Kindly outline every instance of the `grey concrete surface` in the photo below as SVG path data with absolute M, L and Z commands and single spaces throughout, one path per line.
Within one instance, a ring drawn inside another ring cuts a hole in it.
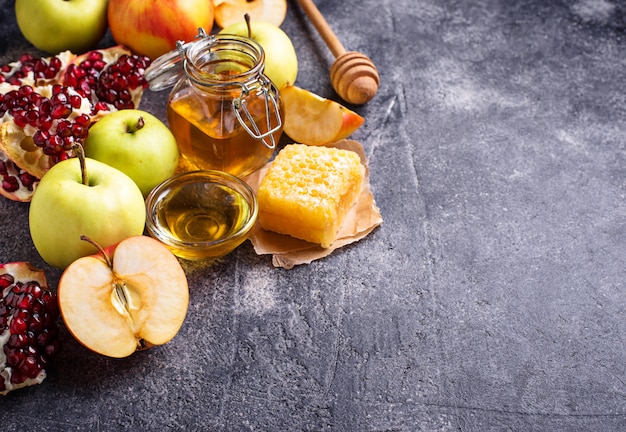
M 117 361 L 88 352 L 63 331 L 63 348 L 43 385 L 17 391 L 0 400 L 0 427 L 5 431 L 166 431 L 626 431 L 626 4 L 616 0 L 349 0 L 316 2 L 346 48 L 369 54 L 380 69 L 381 87 L 374 101 L 355 108 L 367 121 L 352 137 L 363 143 L 369 158 L 372 188 L 385 221 L 371 236 L 318 262 L 288 270 L 272 268 L 270 257 L 256 256 L 249 242 L 212 266 L 184 263 L 191 289 L 190 310 L 181 332 L 170 344 Z M 333 58 L 292 0 L 283 27 L 295 43 L 300 63 L 298 85 L 337 101 L 328 81 L 328 70 Z M 29 239 L 27 205 L 1 200 L 0 261 L 28 260 L 45 269 L 53 287 L 61 274 L 42 263 Z M 24 51 L 35 52 L 19 33 L 13 17 L 13 1 L 0 0 L 0 58 L 4 64 Z M 164 118 L 165 94 L 147 93 L 142 107 Z

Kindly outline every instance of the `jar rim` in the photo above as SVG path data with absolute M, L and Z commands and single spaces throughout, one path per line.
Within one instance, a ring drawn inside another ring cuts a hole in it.
M 263 72 L 265 60 L 265 54 L 261 44 L 250 38 L 233 34 L 221 33 L 208 35 L 200 28 L 196 39 L 185 43 L 181 41 L 177 42 L 177 48 L 155 59 L 146 70 L 145 75 L 151 91 L 160 91 L 173 86 L 184 74 L 188 74 L 189 57 L 201 55 L 203 50 L 213 50 L 218 49 L 225 50 L 225 46 L 231 46 L 233 50 L 241 52 L 256 58 L 254 64 L 248 69 L 239 74 L 234 74 L 229 77 L 229 81 L 240 80 Z M 207 85 L 218 84 L 218 80 L 207 75 L 202 77 L 207 79 Z
M 188 78 L 195 83 L 202 86 L 223 86 L 232 83 L 246 82 L 250 80 L 256 80 L 263 71 L 265 64 L 265 56 L 264 51 L 260 44 L 252 39 L 242 36 L 227 34 L 218 34 L 213 37 L 200 40 L 186 48 L 184 55 L 183 68 Z M 227 74 L 216 70 L 227 64 Z

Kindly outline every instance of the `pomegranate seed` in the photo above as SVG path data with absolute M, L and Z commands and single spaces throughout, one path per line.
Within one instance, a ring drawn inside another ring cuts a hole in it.
M 59 136 L 55 135 L 51 135 L 44 145 L 43 150 L 44 154 L 51 156 L 56 155 L 62 151 L 63 144 L 62 140 Z
M 50 137 L 50 135 L 47 131 L 43 130 L 37 130 L 33 136 L 33 140 L 35 144 L 39 147 L 44 147 L 47 141 Z
M 13 373 L 10 380 L 12 384 L 19 384 L 25 381 L 27 377 L 22 373 L 18 370 L 13 370 Z
M 75 123 L 80 125 L 84 127 L 87 127 L 90 123 L 91 120 L 90 117 L 85 114 L 81 114 L 74 119 Z
M 23 77 L 27 76 L 34 68 L 33 68 L 32 64 L 25 64 L 20 67 L 21 76 Z
M 2 289 L 6 288 L 10 286 L 14 283 L 14 277 L 8 273 L 0 275 L 0 288 Z
M 62 138 L 63 142 L 63 143 L 62 147 L 64 151 L 70 151 L 72 148 L 75 142 L 75 140 L 74 136 L 70 136 L 72 135 L 65 137 Z
M 53 121 L 52 117 L 48 114 L 43 113 L 43 117 L 41 113 L 40 115 L 38 125 L 39 130 L 42 131 L 47 131 L 52 127 Z
M 99 102 L 95 104 L 93 109 L 92 110 L 92 114 L 95 114 L 100 111 L 107 111 L 108 109 L 108 107 L 106 103 L 104 102 Z
M 28 124 L 36 128 L 39 123 L 39 112 L 34 110 L 26 111 L 25 118 Z
M 18 303 L 16 304 L 16 308 L 23 309 L 30 309 L 32 306 L 32 302 L 33 298 L 31 294 L 27 293 L 21 294 Z
M 80 96 L 76 95 L 71 95 L 69 98 L 69 102 L 73 109 L 78 109 L 80 108 L 82 104 L 82 100 Z
M 28 124 L 25 111 L 21 110 L 15 110 L 12 112 L 14 121 L 16 125 L 23 128 L 24 127 Z
M 70 136 L 72 133 L 72 124 L 69 120 L 65 119 L 58 121 L 56 132 L 58 136 L 65 137 Z
M 14 177 L 12 176 L 8 176 L 10 177 L 3 178 L 2 184 L 2 188 L 8 192 L 10 193 L 15 192 L 19 189 L 20 185 L 19 186 L 19 181 Z
M 42 98 L 41 103 L 40 101 L 39 109 L 42 114 L 48 114 L 50 113 L 52 109 L 52 105 L 49 99 L 45 98 Z
M 66 160 L 72 157 L 74 157 L 68 152 L 64 152 L 62 153 L 61 153 L 56 156 L 55 157 L 55 162 L 57 163 L 61 161 Z
M 18 94 L 21 96 L 27 96 L 33 93 L 34 93 L 34 89 L 30 86 L 26 85 L 25 86 L 21 86 L 18 90 Z
M 23 333 L 27 330 L 28 326 L 24 319 L 22 318 L 14 317 L 14 318 L 11 322 L 10 329 L 11 333 L 17 334 L 19 333 Z
M 77 138 L 86 138 L 87 133 L 86 135 L 87 130 L 83 125 L 76 123 L 75 122 L 72 126 L 72 136 L 76 137 Z
M 49 69 L 51 70 L 58 71 L 60 70 L 62 66 L 62 62 L 59 58 L 55 56 L 56 57 L 52 57 L 49 62 Z
M 38 375 L 41 370 L 37 361 L 36 358 L 32 356 L 28 356 L 20 362 L 19 369 L 21 373 L 30 378 L 34 378 Z
M 33 176 L 26 172 L 22 172 L 19 176 L 19 179 L 24 187 L 25 187 L 29 190 L 33 190 L 34 185 L 39 179 Z
M 53 93 L 53 95 L 50 99 L 50 102 L 53 106 L 58 105 L 64 105 L 68 103 L 69 101 L 67 96 L 65 92 L 64 91 L 60 91 L 56 93 Z
M 99 51 L 90 51 L 87 58 L 90 60 L 101 60 L 103 57 L 102 53 Z
M 55 95 L 62 94 L 64 91 L 65 90 L 63 85 L 59 84 L 54 84 L 52 87 L 52 92 L 53 96 Z
M 63 104 L 59 103 L 61 104 L 53 105 L 50 115 L 52 119 L 58 119 L 67 118 L 72 113 L 72 109 L 70 105 L 68 104 Z

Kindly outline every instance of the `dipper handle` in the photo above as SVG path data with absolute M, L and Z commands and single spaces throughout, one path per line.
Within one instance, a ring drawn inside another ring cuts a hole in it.
M 340 56 L 346 52 L 345 48 L 332 30 L 322 14 L 321 13 L 312 0 L 298 0 L 299 4 L 306 14 L 309 19 L 320 35 L 323 40 L 334 56 L 336 58 Z
M 330 70 L 331 84 L 340 97 L 350 103 L 357 104 L 364 104 L 373 98 L 377 92 L 379 84 L 379 76 L 376 67 L 370 58 L 361 53 L 353 51 L 347 51 L 332 30 L 325 19 L 312 0 L 298 0 L 299 4 L 321 37 L 336 59 Z

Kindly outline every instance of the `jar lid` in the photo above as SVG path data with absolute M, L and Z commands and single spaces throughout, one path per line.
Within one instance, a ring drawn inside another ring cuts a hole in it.
M 214 39 L 214 36 L 209 36 L 202 28 L 198 28 L 198 34 L 195 40 L 185 43 L 181 41 L 177 41 L 177 47 L 171 51 L 162 55 L 153 61 L 149 67 L 145 70 L 145 77 L 149 84 L 150 91 L 159 91 L 164 90 L 174 85 L 184 73 L 183 62 L 184 64 L 183 55 L 189 46 L 195 43 L 197 39 L 205 38 L 209 37 Z
M 150 91 L 160 91 L 170 87 L 176 83 L 180 77 L 183 71 L 183 63 L 181 55 L 177 49 L 175 49 L 155 59 L 145 71 L 145 77 L 149 84 Z

